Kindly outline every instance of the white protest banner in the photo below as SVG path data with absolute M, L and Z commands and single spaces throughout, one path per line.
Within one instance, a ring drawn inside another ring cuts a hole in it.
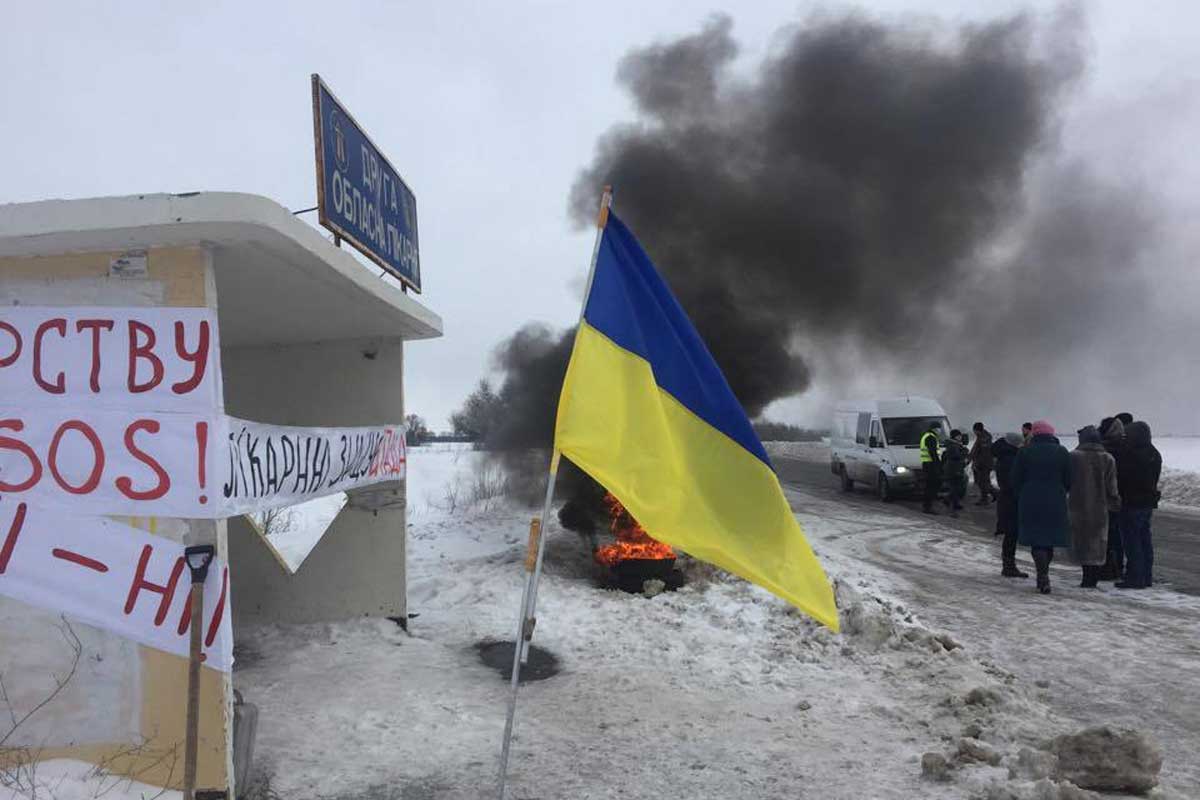
M 406 464 L 405 427 L 305 428 L 268 425 L 215 415 L 65 409 L 32 413 L 0 406 L 0 492 L 31 506 L 76 514 L 219 518 L 291 505 L 341 491 L 404 478 Z
M 183 560 L 184 545 L 104 518 L 76 517 L 32 508 L 7 496 L 0 499 L 0 594 L 66 615 L 149 646 L 185 657 L 189 654 L 191 614 L 189 599 L 190 575 Z M 202 654 L 207 666 L 229 672 L 233 662 L 228 569 L 221 560 L 213 560 L 205 586 Z
M 405 425 L 345 428 L 308 428 L 277 426 L 226 418 L 227 452 L 222 466 L 221 507 L 230 515 L 288 506 L 337 492 L 404 478 L 406 468 Z
M 216 316 L 210 309 L 157 307 L 140 308 L 0 306 L 0 402 L 25 408 L 50 409 L 58 406 L 114 409 L 168 411 L 209 411 L 223 407 Z
M 210 499 L 209 479 L 220 418 L 209 414 L 165 413 L 57 408 L 17 409 L 0 406 L 0 493 L 34 506 L 76 514 L 115 514 L 192 518 L 226 516 Z

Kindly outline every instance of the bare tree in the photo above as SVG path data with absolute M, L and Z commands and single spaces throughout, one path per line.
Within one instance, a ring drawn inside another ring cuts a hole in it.
M 0 787 L 32 800 L 55 800 L 56 785 L 38 780 L 38 764 L 42 759 L 43 749 L 9 744 L 29 721 L 58 698 L 75 677 L 83 654 L 83 645 L 66 618 L 62 617 L 58 628 L 71 653 L 70 665 L 63 675 L 52 674 L 54 688 L 28 711 L 19 715 L 11 699 L 2 673 L 0 673 L 0 704 L 8 721 L 0 730 Z M 100 800 L 119 787 L 131 787 L 140 775 L 167 765 L 167 787 L 173 782 L 178 760 L 178 743 L 162 751 L 151 751 L 148 740 L 143 739 L 118 748 L 101 759 L 80 777 L 88 783 L 91 800 Z M 119 765 L 140 762 L 138 773 L 126 775 L 118 771 Z M 143 800 L 156 800 L 168 791 L 165 787 L 152 795 L 143 795 Z

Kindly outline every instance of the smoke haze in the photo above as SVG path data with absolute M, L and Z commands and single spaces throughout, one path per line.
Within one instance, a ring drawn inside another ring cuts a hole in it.
M 803 392 L 816 380 L 835 393 L 879 363 L 888 375 L 909 375 L 904 386 L 879 387 L 890 394 L 905 390 L 940 396 L 949 407 L 975 415 L 1022 391 L 1028 415 L 1109 379 L 1130 349 L 1127 330 L 1111 336 L 1113 316 L 1147 302 L 1151 276 L 1143 267 L 1156 235 L 1154 197 L 1096 176 L 1088 165 L 1063 158 L 1057 148 L 1058 111 L 1083 72 L 1081 15 L 1070 9 L 1046 20 L 1023 15 L 982 25 L 885 24 L 862 15 L 818 16 L 780 33 L 775 50 L 751 71 L 735 71 L 738 49 L 728 17 L 714 17 L 695 35 L 634 50 L 620 62 L 616 77 L 634 98 L 637 118 L 607 131 L 570 194 L 570 210 L 580 226 L 592 222 L 601 186 L 615 186 L 615 208 L 634 230 L 703 336 L 749 415 L 756 416 L 771 402 Z M 547 376 L 508 359 L 504 373 L 512 386 L 548 386 Z M 552 406 L 544 414 L 537 444 L 549 444 Z M 520 363 L 551 370 L 561 379 L 562 364 L 527 360 Z M 553 351 L 565 361 L 570 346 L 566 338 Z M 833 354 L 854 353 L 854 364 L 839 363 Z M 529 337 L 524 331 L 504 346 L 509 350 Z

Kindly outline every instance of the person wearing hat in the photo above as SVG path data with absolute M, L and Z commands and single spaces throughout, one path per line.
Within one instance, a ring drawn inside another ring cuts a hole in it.
M 1078 447 L 1070 453 L 1071 469 L 1071 488 L 1068 500 L 1071 531 L 1071 556 L 1082 568 L 1082 588 L 1095 588 L 1100 580 L 1102 567 L 1106 562 L 1109 513 L 1120 509 L 1115 458 L 1105 450 L 1100 433 L 1096 427 L 1090 425 L 1078 430 Z
M 1148 589 L 1153 583 L 1153 551 L 1151 529 L 1152 512 L 1158 505 L 1161 495 L 1158 489 L 1162 468 L 1162 456 L 1152 443 L 1151 429 L 1145 421 L 1136 421 L 1126 427 L 1126 447 L 1117 467 L 1122 509 L 1119 516 L 1120 536 L 1126 556 L 1125 578 L 1114 585 L 1120 589 Z
M 1029 443 L 1018 454 L 1013 470 L 1012 482 L 1018 503 L 1018 542 L 1030 547 L 1037 570 L 1037 590 L 1043 594 L 1049 594 L 1051 590 L 1049 571 L 1055 548 L 1070 546 L 1067 494 L 1071 488 L 1071 466 L 1069 452 L 1060 445 L 1052 425 L 1043 419 L 1032 424 Z
M 1110 511 L 1107 544 L 1107 559 L 1101 570 L 1100 581 L 1117 581 L 1124 579 L 1125 557 L 1120 532 L 1118 511 Z M 1107 417 L 1101 421 L 1099 429 L 1105 450 L 1114 458 L 1117 468 L 1119 486 L 1120 465 L 1124 457 L 1125 445 L 1125 430 L 1123 421 L 1115 417 Z
M 939 446 L 942 424 L 940 420 L 935 419 L 930 422 L 927 430 L 920 439 L 920 458 L 924 480 L 923 511 L 927 514 L 936 514 L 933 505 L 941 489 L 942 477 L 942 466 L 939 451 Z

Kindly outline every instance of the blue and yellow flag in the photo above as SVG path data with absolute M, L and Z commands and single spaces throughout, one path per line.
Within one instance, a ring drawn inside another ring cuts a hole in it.
M 632 233 L 613 213 L 607 214 L 592 283 L 563 386 L 556 423 L 556 445 L 559 451 L 610 491 L 651 536 L 763 586 L 835 631 L 839 623 L 832 589 L 789 506 L 768 457 L 745 414 L 707 348 Z

